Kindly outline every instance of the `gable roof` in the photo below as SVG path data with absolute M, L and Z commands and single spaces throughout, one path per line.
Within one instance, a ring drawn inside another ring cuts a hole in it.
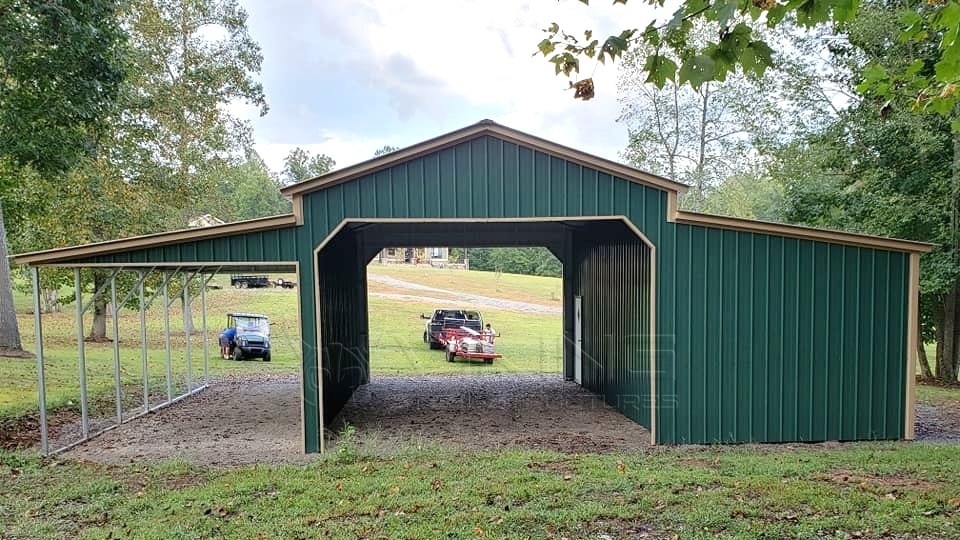
M 292 197 L 320 190 L 352 180 L 409 160 L 484 136 L 489 136 L 568 160 L 632 182 L 679 194 L 687 193 L 687 185 L 619 163 L 549 141 L 496 123 L 490 120 L 483 120 L 478 123 L 382 156 L 371 159 L 318 177 L 285 187 L 281 191 L 285 196 Z

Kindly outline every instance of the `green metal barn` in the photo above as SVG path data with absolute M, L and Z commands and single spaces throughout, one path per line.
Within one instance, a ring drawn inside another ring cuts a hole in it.
M 323 451 L 324 427 L 369 377 L 366 265 L 383 247 L 405 245 L 494 246 L 546 246 L 563 262 L 564 373 L 649 430 L 654 444 L 810 441 L 913 438 L 913 369 L 917 349 L 919 256 L 931 246 L 920 243 L 679 211 L 677 201 L 686 186 L 483 120 L 435 139 L 283 189 L 293 202 L 294 214 L 201 229 L 181 231 L 19 255 L 16 262 L 32 266 L 105 267 L 122 271 L 207 272 L 246 269 L 298 272 L 302 346 L 303 440 L 305 452 Z

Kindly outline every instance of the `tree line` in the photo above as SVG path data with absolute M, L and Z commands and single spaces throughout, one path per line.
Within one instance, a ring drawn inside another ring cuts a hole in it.
M 263 61 L 259 45 L 248 35 L 247 15 L 236 0 L 0 0 L 0 353 L 22 351 L 13 304 L 8 254 L 94 242 L 187 227 L 190 219 L 207 213 L 228 222 L 290 212 L 290 203 L 280 195 L 279 187 L 328 172 L 336 163 L 326 155 L 313 156 L 298 147 L 287 156 L 280 174 L 272 172 L 253 148 L 252 126 L 230 113 L 228 105 L 243 103 L 256 107 L 262 116 L 269 111 L 263 87 L 257 79 Z M 55 291 L 73 281 L 72 271 L 43 270 L 46 308 L 54 310 L 61 301 Z M 90 339 L 106 339 L 106 299 L 94 303 Z M 103 271 L 83 271 L 83 286 L 89 291 L 99 288 L 109 276 Z

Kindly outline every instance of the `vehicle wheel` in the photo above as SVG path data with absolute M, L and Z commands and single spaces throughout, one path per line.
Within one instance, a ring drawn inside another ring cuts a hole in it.
M 456 354 L 452 351 L 447 351 L 447 358 L 448 362 L 455 362 L 456 358 Z
M 238 284 L 240 289 L 245 289 L 248 287 L 248 283 L 244 281 L 243 281 Z
M 243 359 L 242 354 L 239 348 L 235 348 L 233 352 L 232 357 L 234 361 L 240 361 Z
M 487 364 L 491 364 L 493 363 L 493 359 L 489 358 L 485 359 L 484 358 L 484 363 Z
M 270 362 L 271 360 L 271 355 L 270 353 L 266 353 L 262 358 L 262 361 L 265 362 Z
M 427 332 L 424 332 L 423 335 L 423 342 L 429 345 L 431 343 L 428 336 Z

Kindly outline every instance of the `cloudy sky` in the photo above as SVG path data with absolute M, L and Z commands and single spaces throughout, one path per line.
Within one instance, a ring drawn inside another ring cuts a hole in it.
M 245 108 L 239 111 L 253 122 L 257 148 L 272 169 L 281 170 L 284 155 L 295 146 L 333 156 L 339 168 L 370 158 L 376 149 L 386 144 L 404 147 L 487 118 L 554 141 L 613 159 L 625 144 L 625 128 L 617 123 L 616 68 L 608 65 L 596 68 L 597 98 L 588 102 L 575 101 L 564 77 L 554 75 L 552 67 L 541 56 L 531 57 L 543 35 L 540 30 L 555 20 L 568 30 L 594 29 L 597 35 L 608 35 L 626 27 L 644 27 L 652 17 L 643 2 L 614 6 L 602 1 L 590 8 L 575 0 L 350 0 L 245 0 L 251 35 L 262 46 L 264 61 L 261 75 L 271 112 L 261 119 Z M 581 66 L 586 77 L 594 70 L 592 63 Z

